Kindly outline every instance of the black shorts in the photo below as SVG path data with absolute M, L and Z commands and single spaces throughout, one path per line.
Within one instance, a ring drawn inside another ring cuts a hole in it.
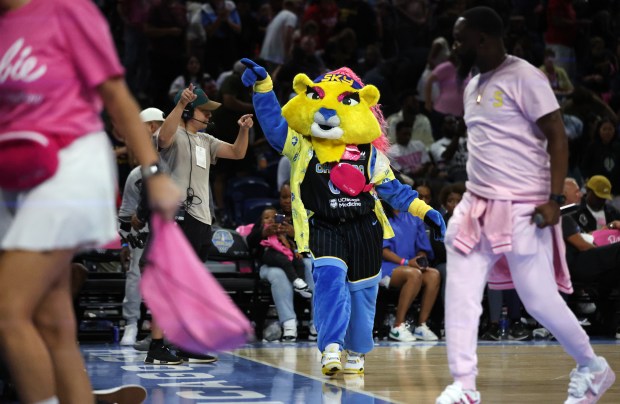
M 383 229 L 374 212 L 359 218 L 339 222 L 327 221 L 312 217 L 309 222 L 310 232 L 309 247 L 315 259 L 328 256 L 340 258 L 348 265 L 348 280 L 353 282 L 369 278 L 376 275 L 380 270 L 382 262 L 383 238 Z

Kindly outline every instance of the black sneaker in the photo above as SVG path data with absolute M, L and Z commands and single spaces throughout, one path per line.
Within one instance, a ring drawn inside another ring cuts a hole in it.
M 519 321 L 515 321 L 510 325 L 508 333 L 508 339 L 518 341 L 527 340 L 531 339 L 531 334 L 529 330 Z
M 218 359 L 217 357 L 205 354 L 198 354 L 185 351 L 178 349 L 175 354 L 183 361 L 191 363 L 212 363 L 217 361 Z
M 492 341 L 500 341 L 501 339 L 501 331 L 498 323 L 490 323 L 489 327 L 487 329 L 482 335 L 480 338 L 481 340 Z
M 169 348 L 162 344 L 154 344 L 152 343 L 150 347 L 146 357 L 144 361 L 145 364 L 164 365 L 177 365 L 182 364 L 183 360 L 179 357 L 171 352 Z

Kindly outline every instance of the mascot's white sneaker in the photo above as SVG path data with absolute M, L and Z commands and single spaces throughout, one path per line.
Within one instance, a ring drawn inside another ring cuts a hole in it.
M 327 376 L 333 376 L 342 371 L 341 352 L 338 344 L 334 343 L 328 345 L 323 352 L 321 361 L 322 367 L 322 373 Z
M 363 354 L 347 350 L 347 359 L 345 363 L 343 372 L 346 374 L 364 374 L 365 355 Z

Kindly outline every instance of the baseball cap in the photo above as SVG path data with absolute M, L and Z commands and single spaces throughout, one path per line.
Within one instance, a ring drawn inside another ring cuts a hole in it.
M 153 121 L 159 121 L 163 122 L 165 120 L 163 115 L 163 111 L 160 110 L 156 108 L 147 108 L 143 110 L 139 113 L 141 120 L 145 123 Z
M 592 190 L 597 197 L 610 200 L 612 199 L 611 192 L 611 184 L 609 180 L 605 176 L 599 175 L 595 175 L 590 178 L 586 184 L 587 188 Z
M 194 94 L 198 96 L 191 104 L 194 108 L 203 109 L 207 110 L 212 111 L 220 107 L 221 103 L 210 100 L 206 94 L 203 90 L 199 88 L 194 88 Z M 175 95 L 174 99 L 174 103 L 177 104 L 181 96 L 183 90 L 179 90 L 179 92 Z

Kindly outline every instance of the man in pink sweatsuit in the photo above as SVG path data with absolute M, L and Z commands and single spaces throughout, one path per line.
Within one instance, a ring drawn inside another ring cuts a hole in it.
M 526 61 L 506 54 L 502 39 L 503 29 L 501 18 L 491 8 L 477 7 L 465 11 L 454 25 L 454 49 L 460 59 L 459 74 L 464 78 L 475 64 L 480 72 L 468 84 L 464 93 L 465 119 L 468 135 L 467 191 L 449 223 L 445 241 L 447 252 L 446 317 L 445 323 L 449 367 L 455 382 L 447 387 L 437 399 L 436 404 L 480 403 L 480 393 L 476 391 L 477 362 L 476 349 L 479 318 L 482 312 L 481 300 L 487 281 L 497 288 L 516 288 L 527 311 L 552 333 L 578 364 L 572 372 L 566 403 L 594 403 L 613 383 L 616 377 L 604 358 L 596 356 L 584 331 L 558 291 L 573 292 L 563 255 L 564 248 L 559 223 L 564 178 L 567 171 L 567 142 L 558 103 L 544 75 Z

